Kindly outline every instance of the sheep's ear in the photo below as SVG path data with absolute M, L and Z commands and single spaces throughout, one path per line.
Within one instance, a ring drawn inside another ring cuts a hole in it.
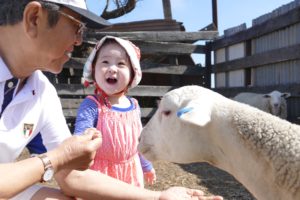
M 281 97 L 286 98 L 290 97 L 291 95 L 291 93 L 285 93 L 287 92 L 283 93 L 282 93 Z
M 179 119 L 185 122 L 200 126 L 204 126 L 211 121 L 211 113 L 210 106 L 206 105 L 201 105 L 198 103 L 192 102 L 191 100 L 186 106 L 182 108 L 177 111 L 177 115 Z

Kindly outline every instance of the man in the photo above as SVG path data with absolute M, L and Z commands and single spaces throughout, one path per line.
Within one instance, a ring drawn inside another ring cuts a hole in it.
M 27 199 L 69 199 L 58 190 L 36 185 L 39 181 L 50 181 L 54 173 L 55 178 L 65 195 L 87 199 L 194 199 L 221 199 L 217 197 L 204 197 L 201 191 L 188 189 L 180 187 L 175 187 L 163 192 L 156 192 L 134 187 L 94 171 L 86 169 L 92 164 L 96 149 L 101 145 L 101 136 L 96 130 L 87 130 L 83 137 L 71 136 L 65 121 L 58 96 L 55 89 L 41 71 L 45 71 L 58 74 L 62 69 L 64 63 L 68 61 L 75 46 L 82 44 L 82 35 L 86 25 L 91 28 L 98 28 L 108 25 L 106 21 L 87 11 L 85 0 L 1 0 L 0 9 L 0 110 L 0 198 Z M 26 145 L 39 133 L 48 152 L 39 156 L 13 163 L 23 150 Z

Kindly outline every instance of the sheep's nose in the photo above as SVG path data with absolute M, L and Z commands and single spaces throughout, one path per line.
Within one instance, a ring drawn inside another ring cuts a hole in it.
M 141 136 L 139 136 L 138 141 L 139 143 L 141 140 Z

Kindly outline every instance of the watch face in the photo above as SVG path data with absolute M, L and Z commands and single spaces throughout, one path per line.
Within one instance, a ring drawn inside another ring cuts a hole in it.
M 52 178 L 54 174 L 54 170 L 52 168 L 48 168 L 45 172 L 43 176 L 43 180 L 46 181 L 50 181 Z

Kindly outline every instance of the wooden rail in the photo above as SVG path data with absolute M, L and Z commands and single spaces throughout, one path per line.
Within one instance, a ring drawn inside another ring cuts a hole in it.
M 135 43 L 141 50 L 141 66 L 143 74 L 142 80 L 139 86 L 129 90 L 128 95 L 136 98 L 139 102 L 141 108 L 142 122 L 145 124 L 154 113 L 157 106 L 156 101 L 167 92 L 175 88 L 185 85 L 195 84 L 200 85 L 204 84 L 208 85 L 206 77 L 208 73 L 207 68 L 200 65 L 195 64 L 190 54 L 205 54 L 210 53 L 206 45 L 192 44 L 200 40 L 214 40 L 218 35 L 218 31 L 203 31 L 195 32 L 173 31 L 148 31 L 126 32 L 113 32 L 113 30 L 107 30 L 103 33 L 102 31 L 90 32 L 84 40 L 84 44 L 80 47 L 79 52 L 73 52 L 78 57 L 72 57 L 64 66 L 62 73 L 50 78 L 54 85 L 61 100 L 63 110 L 71 131 L 74 127 L 75 119 L 78 107 L 84 98 L 88 95 L 94 94 L 94 87 L 84 88 L 81 82 L 82 70 L 88 54 L 88 50 L 95 45 L 95 43 L 105 35 L 111 35 L 128 39 Z
M 218 31 L 203 31 L 195 32 L 173 31 L 137 31 L 135 32 L 98 32 L 90 33 L 86 36 L 89 38 L 94 38 L 98 40 L 107 35 L 109 35 L 119 37 L 133 41 L 142 41 L 165 42 L 185 42 L 192 43 L 199 40 L 213 40 L 217 38 L 219 34 Z
M 84 96 L 94 94 L 94 87 L 84 88 L 84 86 L 80 84 L 54 84 L 57 90 L 58 95 L 61 96 L 67 96 L 67 95 L 76 97 L 77 96 Z M 132 89 L 130 89 L 128 95 L 133 96 L 140 96 L 155 97 L 159 97 L 166 93 L 167 92 L 175 88 L 176 87 L 168 86 L 148 86 L 140 85 Z

